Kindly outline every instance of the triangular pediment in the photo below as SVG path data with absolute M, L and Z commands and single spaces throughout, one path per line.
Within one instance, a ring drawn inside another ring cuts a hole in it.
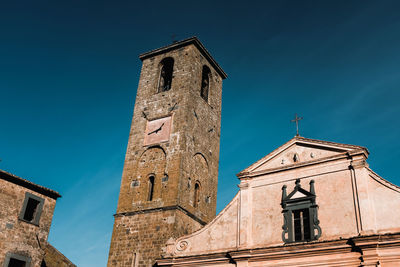
M 294 196 L 291 196 L 291 199 L 293 199 L 307 197 L 307 195 L 299 191 L 296 191 L 298 192 L 294 192 L 296 193 L 292 195 Z
M 360 146 L 343 144 L 318 140 L 296 136 L 286 143 L 238 174 L 239 178 L 243 174 L 247 174 L 271 169 L 284 168 L 298 164 L 310 162 L 311 163 L 320 160 L 333 157 L 360 150 L 365 151 L 366 156 L 368 152 L 366 148 Z
M 300 187 L 302 186 L 296 186 L 292 192 L 284 199 L 286 200 L 290 200 L 302 198 L 307 197 L 313 196 L 313 194 L 306 190 L 302 188 Z

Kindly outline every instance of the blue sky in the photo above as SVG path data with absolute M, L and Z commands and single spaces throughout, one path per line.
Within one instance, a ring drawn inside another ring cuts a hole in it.
M 177 40 L 197 35 L 229 76 L 223 83 L 222 127 L 218 197 L 218 212 L 224 207 L 237 191 L 237 173 L 285 142 L 295 135 L 295 125 L 290 122 L 296 112 L 305 118 L 300 125 L 301 136 L 365 146 L 370 150 L 369 166 L 389 181 L 400 185 L 398 163 L 400 152 L 400 72 L 400 1 L 394 1 L 200 1 L 77 1 L 5 1 L 0 4 L 0 156 L 0 168 L 60 192 L 63 196 L 57 203 L 49 239 L 52 244 L 79 266 L 86 267 L 105 266 L 107 259 L 123 164 L 141 64 L 138 54 L 171 43 L 171 36 L 175 34 Z

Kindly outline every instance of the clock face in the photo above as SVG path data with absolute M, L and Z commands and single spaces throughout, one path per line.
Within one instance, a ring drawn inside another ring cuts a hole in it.
M 151 145 L 157 143 L 165 142 L 169 141 L 171 125 L 172 121 L 171 117 L 164 117 L 166 118 L 155 119 L 157 120 L 147 121 L 147 122 L 144 139 L 144 145 Z

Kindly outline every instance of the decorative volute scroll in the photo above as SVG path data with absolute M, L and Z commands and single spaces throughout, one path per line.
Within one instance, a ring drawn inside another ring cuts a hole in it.
M 187 240 L 182 240 L 180 241 L 179 241 L 176 247 L 176 248 L 178 251 L 182 251 L 186 250 L 189 244 Z
M 297 179 L 295 183 L 295 189 L 287 196 L 287 187 L 285 184 L 282 188 L 282 194 L 281 205 L 283 209 L 284 223 L 282 227 L 283 230 L 282 235 L 282 239 L 284 243 L 301 242 L 316 240 L 321 236 L 321 229 L 319 225 L 318 215 L 317 211 L 319 206 L 316 203 L 316 197 L 314 185 L 314 180 L 310 180 L 310 192 L 302 188 L 300 183 L 300 179 Z

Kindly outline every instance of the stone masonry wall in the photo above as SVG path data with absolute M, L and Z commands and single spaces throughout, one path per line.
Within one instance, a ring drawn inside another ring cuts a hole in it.
M 187 45 L 144 59 L 141 72 L 121 183 L 120 193 L 110 249 L 108 266 L 151 266 L 162 254 L 162 249 L 169 238 L 191 233 L 215 217 L 218 173 L 222 83 L 222 78 L 194 44 Z M 146 146 L 144 142 L 147 121 L 171 116 L 172 123 L 170 136 L 168 141 Z M 158 85 L 161 68 L 160 62 L 167 57 L 172 57 L 174 61 L 171 89 L 164 92 L 158 92 Z M 211 69 L 209 97 L 206 101 L 200 95 L 202 71 L 204 64 Z M 155 178 L 153 199 L 149 202 L 150 175 Z M 194 204 L 195 183 L 200 184 L 199 203 Z
M 144 60 L 141 72 L 130 134 L 123 172 L 117 213 L 180 204 L 206 222 L 211 220 L 215 215 L 218 172 L 220 128 L 222 79 L 201 54 L 193 44 L 189 46 Z M 169 142 L 157 144 L 165 153 L 165 166 L 156 176 L 155 201 L 146 203 L 147 187 L 147 181 L 151 164 L 145 164 L 149 169 L 140 168 L 139 162 L 143 154 L 152 147 L 144 146 L 144 135 L 147 121 L 172 115 L 173 120 Z M 174 67 L 172 87 L 169 91 L 157 93 L 157 85 L 161 60 L 166 57 L 174 57 Z M 201 73 L 203 65 L 208 65 L 212 71 L 208 104 L 200 96 Z M 191 204 L 196 176 L 202 187 L 200 208 L 195 210 Z M 193 171 L 203 168 L 194 155 L 200 155 L 206 160 L 207 178 Z M 168 175 L 168 181 L 163 183 L 160 179 L 164 177 L 164 173 Z M 138 186 L 133 186 L 133 181 Z
M 56 200 L 40 194 L 26 188 L 4 180 L 0 179 L 0 264 L 2 265 L 5 259 L 7 253 L 13 253 L 25 256 L 31 258 L 31 267 L 39 267 L 42 261 L 54 210 L 55 206 Z M 25 197 L 25 192 L 28 192 L 44 199 L 44 204 L 40 219 L 39 226 L 20 220 L 19 217 Z
M 60 252 L 51 245 L 48 242 L 45 248 L 45 262 L 47 267 L 76 267 L 76 265 L 74 264 Z
M 128 216 L 116 216 L 114 226 L 108 264 L 109 267 L 147 267 L 151 266 L 155 263 L 155 259 L 161 258 L 162 252 L 161 247 L 164 247 L 170 237 L 175 238 L 195 231 L 201 228 L 201 224 L 197 222 L 179 210 L 169 210 L 167 211 L 159 211 L 135 214 Z

